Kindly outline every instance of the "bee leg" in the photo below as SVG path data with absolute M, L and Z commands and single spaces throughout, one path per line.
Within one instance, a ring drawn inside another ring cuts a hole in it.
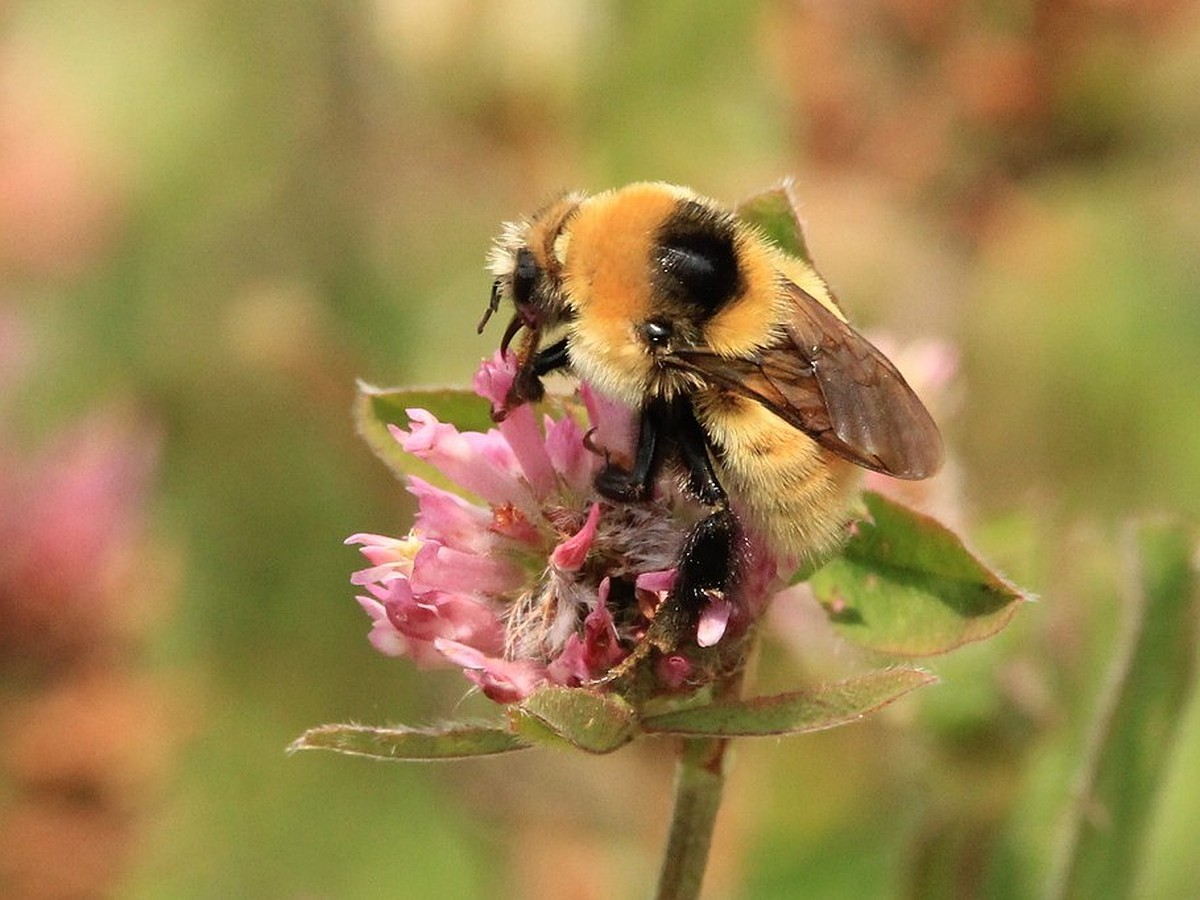
M 531 367 L 533 375 L 540 377 L 545 375 L 552 371 L 569 366 L 570 362 L 567 339 L 564 338 L 539 351 L 535 357 Z
M 687 534 L 678 562 L 678 573 L 672 590 L 659 606 L 646 636 L 646 643 L 665 653 L 671 653 L 687 643 L 695 641 L 701 614 L 709 603 L 723 598 L 735 584 L 738 565 L 736 550 L 738 531 L 737 518 L 728 507 L 721 507 L 700 521 Z
M 679 418 L 677 433 L 677 448 L 688 474 L 688 488 L 700 502 L 715 509 L 691 528 L 685 539 L 679 558 L 677 582 L 655 618 L 666 617 L 662 628 L 677 643 L 682 636 L 693 636 L 701 611 L 714 599 L 722 597 L 734 586 L 738 569 L 737 546 L 739 525 L 712 464 L 707 436 L 688 407 Z
M 501 416 L 497 421 L 502 420 L 508 411 L 528 402 L 540 401 L 544 395 L 541 377 L 555 370 L 569 365 L 567 342 L 565 338 L 537 352 L 529 362 L 518 369 L 506 396 Z
M 620 502 L 635 502 L 648 499 L 662 464 L 663 444 L 661 437 L 663 430 L 674 418 L 672 408 L 660 401 L 653 401 L 642 410 L 634 462 L 632 469 L 628 471 L 608 462 L 596 476 L 595 485 L 598 492 L 605 497 Z
M 676 582 L 670 593 L 659 605 L 645 637 L 624 660 L 606 674 L 598 683 L 619 681 L 632 673 L 655 651 L 665 654 L 675 653 L 685 643 L 695 641 L 701 612 L 707 604 L 731 588 L 736 570 L 736 546 L 738 529 L 736 518 L 728 507 L 722 507 L 700 521 L 688 532 L 679 558 Z
M 728 508 L 728 498 L 718 479 L 712 464 L 709 439 L 697 420 L 689 405 L 679 412 L 676 428 L 676 438 L 679 455 L 687 471 L 687 489 L 700 502 L 709 507 Z

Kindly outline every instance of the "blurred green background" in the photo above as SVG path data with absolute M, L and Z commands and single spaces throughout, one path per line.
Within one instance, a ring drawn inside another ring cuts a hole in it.
M 30 456 L 74 420 L 114 404 L 156 427 L 162 442 L 141 554 L 162 613 L 137 641 L 136 665 L 161 687 L 160 726 L 133 742 L 164 757 L 152 782 L 128 802 L 123 861 L 103 891 L 129 897 L 645 896 L 666 825 L 670 769 L 666 745 L 647 742 L 608 758 L 579 760 L 542 751 L 482 762 L 406 767 L 283 751 L 305 727 L 330 721 L 419 723 L 484 712 L 456 672 L 421 673 L 372 651 L 348 578 L 360 557 L 340 542 L 354 531 L 404 532 L 411 508 L 402 489 L 354 438 L 349 416 L 356 376 L 379 384 L 464 383 L 499 335 L 474 335 L 490 286 L 482 261 L 498 226 L 566 188 L 597 190 L 644 178 L 679 182 L 731 203 L 790 174 L 804 203 L 810 249 L 854 321 L 899 340 L 947 339 L 961 359 L 952 390 L 937 404 L 955 460 L 938 487 L 940 509 L 1013 579 L 1042 595 L 1000 639 L 934 663 L 945 683 L 864 724 L 810 737 L 740 746 L 709 877 L 710 897 L 905 897 L 934 858 L 958 867 L 944 896 L 1029 896 L 1040 881 L 1118 622 L 1119 533 L 1125 517 L 1159 509 L 1200 512 L 1200 93 L 1200 6 L 1168 0 L 1050 0 L 1004 4 L 955 0 L 864 0 L 843 4 L 580 0 L 252 0 L 13 0 L 0 4 L 0 310 L 20 327 L 25 374 L 3 400 L 5 443 Z M 1144 897 L 1200 896 L 1190 833 L 1200 813 L 1200 714 L 1183 721 L 1164 802 L 1157 808 Z M 764 651 L 763 681 L 790 684 L 821 671 L 779 638 Z

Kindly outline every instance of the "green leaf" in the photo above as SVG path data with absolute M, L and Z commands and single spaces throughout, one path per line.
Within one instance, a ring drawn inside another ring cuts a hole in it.
M 760 229 L 766 237 L 786 252 L 803 260 L 811 265 L 812 261 L 805 240 L 795 201 L 788 181 L 774 188 L 752 197 L 738 205 L 736 212 L 740 218 Z
M 1147 832 L 1197 674 L 1200 606 L 1195 565 L 1196 530 L 1174 521 L 1158 521 L 1133 527 L 1127 537 L 1126 567 L 1129 577 L 1125 600 L 1125 616 L 1078 780 L 1079 787 L 1063 837 L 1048 897 L 1136 897 L 1137 876 L 1147 848 Z
M 622 698 L 616 695 L 604 694 L 581 688 L 568 688 L 546 685 L 535 692 L 519 705 L 519 710 L 575 747 L 594 753 L 607 753 L 617 749 L 632 740 L 636 732 L 636 719 L 632 707 Z
M 1028 596 L 970 553 L 954 533 L 930 517 L 916 512 L 878 494 L 868 492 L 862 495 L 870 517 L 859 521 L 845 549 L 810 577 L 810 586 L 840 634 L 872 650 L 900 656 L 925 656 L 946 652 L 962 644 L 987 638 L 1003 628 Z
M 444 388 L 382 389 L 360 382 L 353 412 L 357 431 L 380 459 L 399 477 L 416 475 L 442 487 L 450 486 L 435 468 L 411 454 L 404 452 L 389 430 L 389 425 L 408 426 L 407 410 L 417 408 L 428 410 L 441 421 L 455 425 L 461 431 L 486 431 L 493 426 L 487 402 L 468 389 Z
M 291 752 L 306 750 L 324 750 L 350 755 L 397 761 L 437 761 L 499 754 L 527 748 L 532 745 L 503 727 L 459 723 L 437 728 L 422 729 L 407 727 L 386 728 L 344 724 L 332 724 L 309 729 L 287 749 Z
M 722 700 L 707 705 L 646 718 L 641 722 L 643 731 L 691 736 L 726 737 L 795 734 L 827 729 L 855 721 L 919 687 L 936 681 L 934 675 L 918 669 L 896 668 L 878 671 L 840 682 L 820 686 L 803 691 L 746 700 Z

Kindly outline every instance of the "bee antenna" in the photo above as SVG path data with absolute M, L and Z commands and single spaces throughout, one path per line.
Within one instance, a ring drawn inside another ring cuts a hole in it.
M 483 330 L 493 314 L 499 309 L 500 301 L 500 291 L 501 283 L 500 279 L 496 279 L 493 283 L 488 306 L 482 318 L 477 326 L 477 334 L 482 334 Z

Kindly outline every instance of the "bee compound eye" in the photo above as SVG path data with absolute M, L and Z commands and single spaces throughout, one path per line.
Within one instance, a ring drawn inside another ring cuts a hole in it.
M 539 269 L 535 257 L 530 249 L 524 246 L 518 252 L 516 257 L 512 275 L 512 283 L 513 299 L 519 303 L 527 303 L 533 292 L 535 284 L 539 274 Z

